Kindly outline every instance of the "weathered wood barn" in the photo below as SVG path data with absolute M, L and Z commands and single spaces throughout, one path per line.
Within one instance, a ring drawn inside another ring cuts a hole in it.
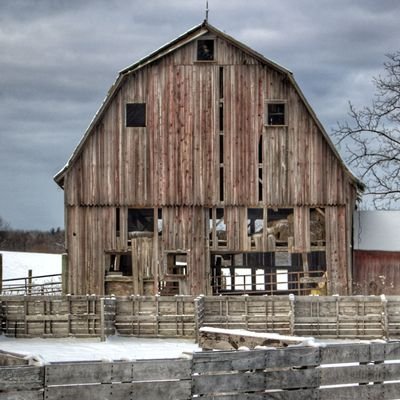
M 352 215 L 361 185 L 346 168 L 334 146 L 289 71 L 266 58 L 212 26 L 206 21 L 121 72 L 106 99 L 65 167 L 56 175 L 55 180 L 65 191 L 66 245 L 68 252 L 68 291 L 73 294 L 160 294 L 289 293 L 308 294 L 319 286 L 321 292 L 347 294 L 351 291 L 351 243 Z

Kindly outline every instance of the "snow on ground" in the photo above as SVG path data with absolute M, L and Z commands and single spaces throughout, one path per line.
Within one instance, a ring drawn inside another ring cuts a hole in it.
M 193 340 L 181 339 L 141 338 L 114 336 L 108 337 L 106 342 L 102 342 L 98 339 L 65 338 L 55 339 L 49 338 L 43 339 L 39 338 L 29 339 L 17 339 L 0 336 L 0 350 L 16 353 L 28 356 L 34 356 L 35 359 L 40 359 L 47 363 L 56 362 L 118 360 L 130 361 L 130 360 L 153 359 L 178 358 L 183 356 L 183 353 L 190 353 L 201 350 Z
M 28 277 L 28 270 L 32 269 L 33 276 L 56 274 L 61 274 L 62 263 L 60 254 L 35 253 L 23 252 L 0 251 L 3 259 L 3 279 L 10 279 Z

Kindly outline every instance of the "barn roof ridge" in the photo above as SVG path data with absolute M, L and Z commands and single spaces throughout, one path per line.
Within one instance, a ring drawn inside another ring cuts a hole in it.
M 193 27 L 176 38 L 127 67 L 119 71 L 118 75 L 114 83 L 110 88 L 100 107 L 94 116 L 80 141 L 65 165 L 54 177 L 55 182 L 63 189 L 64 174 L 79 155 L 87 139 L 101 116 L 109 104 L 127 76 L 132 73 L 176 50 L 186 44 L 209 32 L 230 42 L 262 63 L 267 64 L 271 67 L 287 76 L 323 135 L 334 153 L 347 173 L 357 186 L 359 190 L 363 191 L 365 186 L 352 172 L 346 165 L 325 129 L 320 121 L 295 80 L 291 71 L 279 64 L 271 60 L 229 35 L 210 24 L 205 19 L 203 22 Z

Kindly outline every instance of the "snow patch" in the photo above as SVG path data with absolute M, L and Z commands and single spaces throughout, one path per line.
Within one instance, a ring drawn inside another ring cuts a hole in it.
M 4 351 L 17 352 L 26 356 L 26 357 L 32 365 L 38 365 L 41 363 L 62 362 L 83 361 L 101 361 L 120 360 L 129 361 L 145 359 L 150 359 L 187 358 L 195 351 L 201 350 L 193 340 L 185 339 L 176 339 L 144 338 L 113 336 L 107 338 L 106 342 L 100 342 L 100 339 L 66 338 L 59 338 L 55 339 L 51 338 L 18 339 L 0 336 L 0 349 Z
M 62 256 L 59 254 L 35 253 L 25 252 L 20 252 L 0 251 L 3 259 L 3 279 L 11 279 L 27 277 L 28 275 L 28 270 L 32 270 L 33 277 L 34 276 L 57 274 L 61 274 L 62 266 Z

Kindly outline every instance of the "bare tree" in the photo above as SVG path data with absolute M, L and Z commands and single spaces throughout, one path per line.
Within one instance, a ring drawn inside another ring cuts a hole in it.
M 10 229 L 10 226 L 8 222 L 6 221 L 0 216 L 0 231 L 6 231 Z
M 349 103 L 350 107 L 349 115 L 351 120 L 340 124 L 334 134 L 339 145 L 345 145 L 347 152 L 347 161 L 354 171 L 367 186 L 366 194 L 371 195 L 376 208 L 389 207 L 400 200 L 400 51 L 392 54 L 387 55 L 387 60 L 384 64 L 384 75 L 376 77 L 373 80 L 376 89 L 376 93 L 371 105 L 357 110 L 353 104 Z

